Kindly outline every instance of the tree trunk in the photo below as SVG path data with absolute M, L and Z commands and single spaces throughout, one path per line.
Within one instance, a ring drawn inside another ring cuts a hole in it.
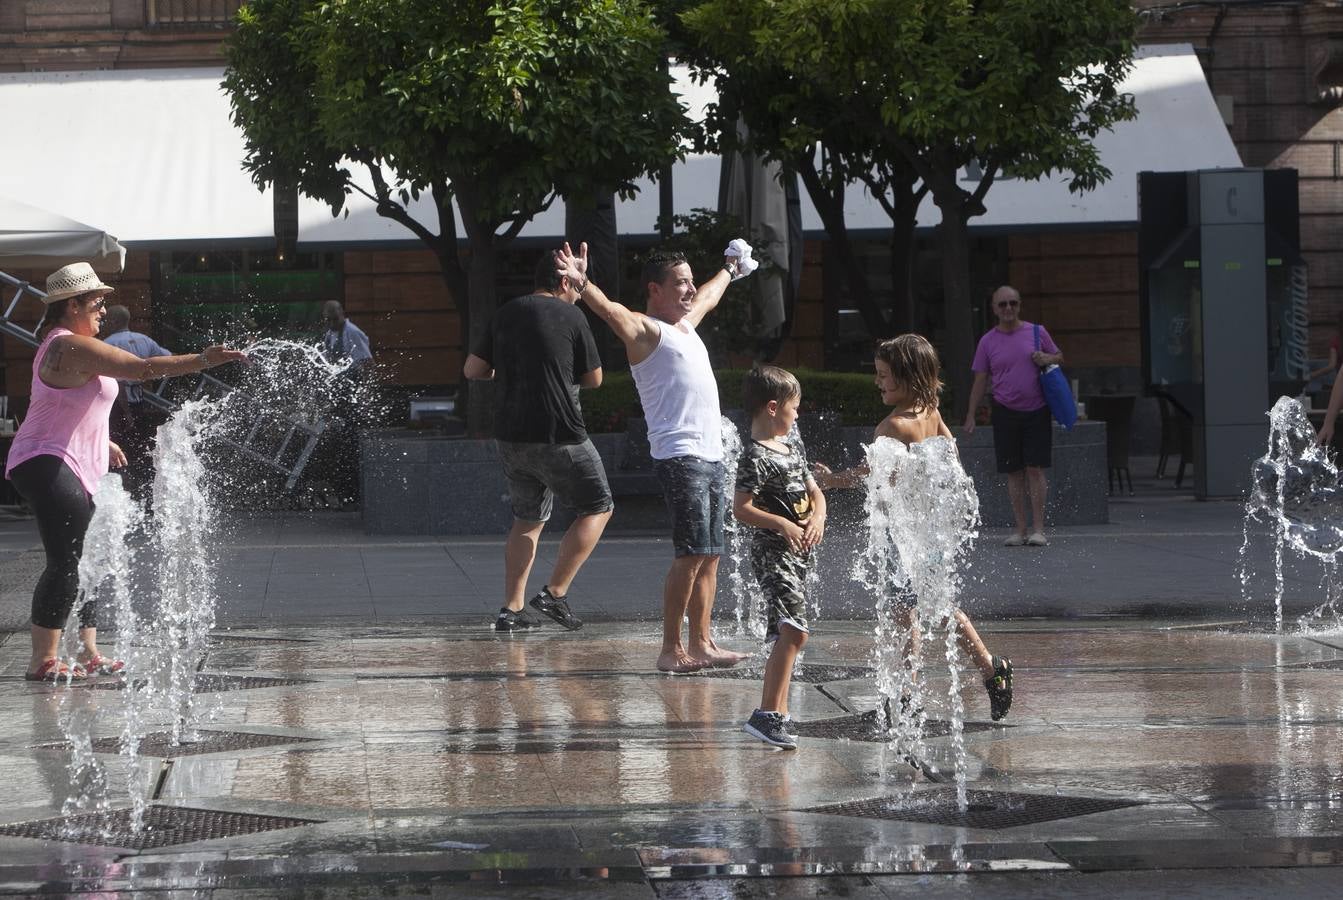
M 958 193 L 952 198 L 934 196 L 943 217 L 938 232 L 940 249 L 946 334 L 940 350 L 945 374 L 953 399 L 952 413 L 956 422 L 964 418 L 968 401 L 974 343 L 972 316 L 970 243 L 968 229 L 968 214 L 964 198 Z
M 491 229 L 483 239 L 472 238 L 468 271 L 468 315 L 463 327 L 466 340 L 464 352 L 469 352 L 486 334 L 490 318 L 496 307 L 497 286 L 496 281 L 497 251 L 493 241 Z M 493 431 L 493 384 L 489 382 L 475 382 L 468 391 L 466 407 L 466 432 L 473 437 L 488 437 Z
M 898 217 L 894 219 L 890 242 L 890 274 L 893 293 L 890 328 L 893 333 L 904 333 L 918 330 L 915 320 L 915 296 L 913 286 L 915 235 L 918 201 L 910 194 L 906 194 L 908 200 L 897 207 Z
M 470 320 L 469 291 L 468 281 L 465 270 L 462 266 L 455 240 L 451 241 L 443 240 L 437 247 L 433 248 L 439 264 L 441 276 L 448 291 L 455 311 L 459 318 L 461 338 L 464 348 L 467 342 Z
M 565 237 L 576 252 L 581 241 L 589 244 L 589 279 L 613 297 L 619 297 L 621 283 L 615 191 L 601 191 L 593 199 L 577 198 L 565 198 Z M 593 330 L 604 366 L 607 370 L 628 368 L 623 346 L 612 330 L 600 322 L 586 305 L 580 303 L 579 308 L 583 309 Z
M 844 282 L 848 289 L 848 298 L 859 311 L 872 338 L 877 341 L 887 336 L 888 326 L 874 302 L 866 274 L 857 262 L 844 220 L 844 195 L 830 193 L 825 188 L 811 158 L 800 160 L 796 168 L 820 217 L 833 251 L 844 271 Z
M 436 256 L 442 277 L 457 315 L 459 339 L 462 347 L 462 360 L 470 350 L 470 336 L 471 321 L 469 281 L 459 253 L 457 224 L 451 195 L 443 184 L 435 186 L 433 193 L 439 217 L 439 228 L 437 239 L 432 241 L 422 235 L 423 239 Z M 444 382 L 458 382 L 457 415 L 464 416 L 468 408 L 472 391 L 471 383 L 458 371 L 444 373 Z

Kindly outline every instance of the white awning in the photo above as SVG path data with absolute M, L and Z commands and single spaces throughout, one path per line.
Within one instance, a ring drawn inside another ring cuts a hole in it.
M 1133 68 L 1120 90 L 1134 94 L 1138 117 L 1096 137 L 1101 159 L 1113 176 L 1095 191 L 1076 195 L 1068 191 L 1066 178 L 1056 177 L 1031 181 L 998 178 L 986 196 L 987 215 L 971 219 L 971 228 L 1058 230 L 1081 227 L 1127 227 L 1137 222 L 1137 174 L 1142 171 L 1175 171 L 1242 167 L 1242 163 L 1214 101 L 1193 48 L 1188 44 L 1140 46 Z M 403 227 L 377 214 L 372 203 L 356 194 L 347 201 L 348 216 L 333 219 L 328 208 L 316 201 L 299 198 L 299 246 L 334 248 L 368 245 L 415 247 L 420 243 Z M 679 214 L 717 206 L 720 163 L 718 156 L 693 155 L 673 167 L 674 210 Z M 659 202 L 658 184 L 643 178 L 638 196 L 617 206 L 617 225 L 622 236 L 655 236 Z M 890 219 L 862 185 L 852 185 L 847 192 L 845 218 L 851 232 L 890 231 Z M 704 106 L 715 98 L 711 87 L 691 84 L 686 67 L 673 66 L 674 85 L 693 118 L 702 119 Z M 521 238 L 555 239 L 563 235 L 564 212 L 559 201 L 522 230 Z M 802 190 L 803 229 L 810 235 L 823 235 L 821 219 Z M 935 226 L 941 217 L 929 197 L 919 210 L 918 225 Z M 428 204 L 412 204 L 412 213 L 436 230 L 437 222 Z
M 272 193 L 258 190 L 241 166 L 245 148 L 241 132 L 232 124 L 229 99 L 220 86 L 223 68 L 195 68 L 0 74 L 0 106 L 11 129 L 0 147 L 0 194 L 106 228 L 132 249 L 206 245 L 272 246 L 274 242 Z
M 101 230 L 48 211 L 0 195 L 0 271 L 23 269 L 54 270 L 74 262 L 87 261 L 98 271 L 115 272 L 123 269 L 126 250 L 115 238 Z
M 986 214 L 970 221 L 972 229 L 998 228 L 1005 229 L 1058 230 L 1081 227 L 1130 226 L 1138 221 L 1137 175 L 1143 171 L 1178 171 L 1242 167 L 1242 163 L 1210 91 L 1197 56 L 1190 44 L 1139 46 L 1134 66 L 1119 90 L 1134 95 L 1137 117 L 1097 136 L 1095 142 L 1102 163 L 1112 171 L 1112 177 L 1093 192 L 1070 193 L 1062 175 L 1033 181 L 997 178 L 985 197 Z M 890 230 L 890 219 L 864 188 L 851 186 L 846 196 L 845 218 L 850 230 Z M 919 209 L 918 225 L 927 228 L 940 223 L 940 213 L 928 196 Z M 803 191 L 803 226 L 808 231 L 822 228 L 820 220 Z

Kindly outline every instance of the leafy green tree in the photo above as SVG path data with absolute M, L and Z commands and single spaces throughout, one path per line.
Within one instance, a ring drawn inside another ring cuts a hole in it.
M 874 165 L 875 151 L 848 122 L 844 104 L 820 85 L 794 75 L 757 51 L 751 40 L 742 40 L 740 28 L 722 28 L 717 17 L 726 12 L 714 4 L 688 10 L 680 33 L 679 57 L 690 63 L 698 78 L 714 81 L 720 99 L 708 112 L 703 139 L 706 148 L 725 153 L 741 149 L 781 163 L 787 173 L 797 174 L 821 218 L 850 297 L 873 335 L 883 334 L 891 327 L 885 312 L 877 307 L 864 268 L 858 263 L 844 220 L 845 187 L 864 176 L 895 220 L 908 227 L 892 232 L 906 234 L 912 247 L 916 203 L 903 202 L 899 186 L 892 187 L 877 180 L 893 169 L 907 168 L 897 153 L 880 172 Z M 909 249 L 893 255 L 893 267 L 901 260 L 907 268 L 892 275 L 895 285 L 908 284 Z M 737 128 L 739 119 L 748 126 L 744 141 Z
M 677 158 L 690 127 L 663 71 L 664 32 L 641 0 L 342 0 L 253 0 L 239 12 L 238 27 L 228 42 L 225 83 L 248 148 L 245 164 L 259 184 L 293 185 L 339 213 L 351 192 L 369 196 L 380 214 L 405 226 L 435 253 L 460 317 L 464 341 L 475 342 L 496 302 L 495 272 L 497 251 L 558 196 L 586 198 L 603 189 L 628 197 L 637 178 Z M 410 200 L 431 197 L 437 221 L 421 221 L 410 213 Z M 483 424 L 485 411 L 473 397 L 470 418 L 473 432 Z M 368 189 L 354 178 L 355 167 L 366 169 Z M 465 238 L 469 262 L 463 267 L 458 239 Z M 402 185 L 389 181 L 386 171 L 395 172 Z
M 984 200 L 994 181 L 1006 171 L 1028 180 L 1056 172 L 1068 175 L 1072 190 L 1091 190 L 1110 176 L 1091 142 L 1099 132 L 1135 115 L 1132 99 L 1117 89 L 1131 66 L 1136 17 L 1127 0 L 708 0 L 684 16 L 704 41 L 713 41 L 708 25 L 730 16 L 732 39 L 749 44 L 751 53 L 837 104 L 833 112 L 847 123 L 849 140 L 873 148 L 877 165 L 889 161 L 893 149 L 930 192 L 943 217 L 939 227 L 947 337 L 942 353 L 953 389 L 965 387 L 974 340 L 971 310 L 968 222 L 984 212 Z M 786 118 L 783 100 L 773 112 Z

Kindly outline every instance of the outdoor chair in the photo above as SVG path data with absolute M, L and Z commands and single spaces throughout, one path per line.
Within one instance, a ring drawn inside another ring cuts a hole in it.
M 1174 483 L 1175 488 L 1181 488 L 1186 466 L 1193 453 L 1193 427 L 1192 418 L 1181 410 L 1165 396 L 1157 396 L 1162 427 L 1160 449 L 1155 477 L 1159 479 L 1165 477 L 1168 457 L 1177 452 L 1181 455 Z
M 1131 396 L 1093 396 L 1087 400 L 1087 413 L 1091 419 L 1104 422 L 1106 426 L 1107 478 L 1107 494 L 1115 495 L 1117 483 L 1118 493 L 1123 493 L 1125 480 L 1127 478 L 1129 496 L 1134 493 L 1129 465 L 1129 450 L 1132 420 L 1135 398 Z

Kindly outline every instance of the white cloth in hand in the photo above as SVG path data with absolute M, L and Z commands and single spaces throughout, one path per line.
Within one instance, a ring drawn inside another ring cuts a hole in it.
M 723 253 L 726 258 L 735 260 L 734 270 L 732 274 L 732 281 L 748 276 L 758 268 L 759 262 L 752 258 L 753 249 L 749 243 L 742 239 L 733 239 Z

